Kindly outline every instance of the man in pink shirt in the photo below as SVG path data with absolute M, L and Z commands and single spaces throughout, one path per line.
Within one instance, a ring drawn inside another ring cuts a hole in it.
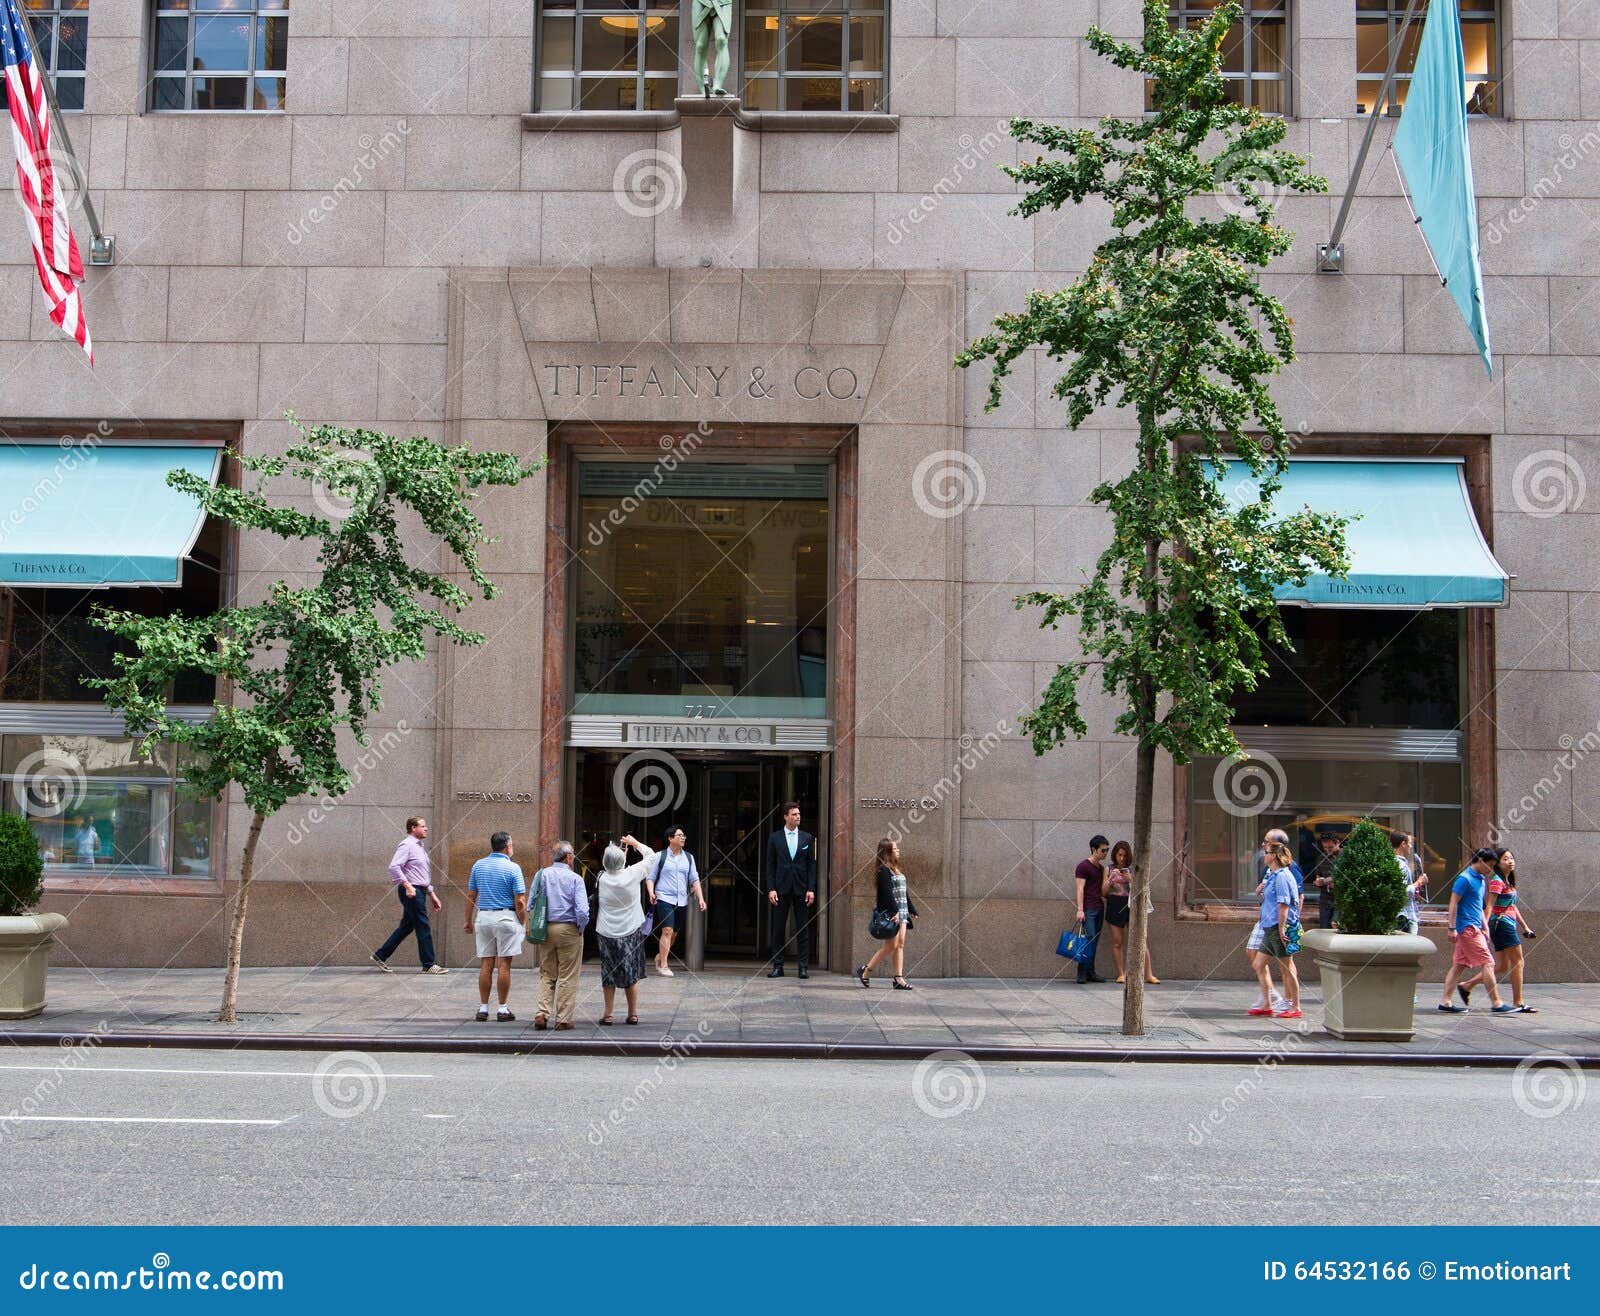
M 398 892 L 402 910 L 401 922 L 388 939 L 370 958 L 383 972 L 393 972 L 386 963 L 403 940 L 414 930 L 423 972 L 432 975 L 444 975 L 448 971 L 436 962 L 429 918 L 429 908 L 436 912 L 442 910 L 442 903 L 432 889 L 430 861 L 424 845 L 427 835 L 427 823 L 421 816 L 411 816 L 406 823 L 406 835 L 399 844 L 389 867 L 391 880 Z

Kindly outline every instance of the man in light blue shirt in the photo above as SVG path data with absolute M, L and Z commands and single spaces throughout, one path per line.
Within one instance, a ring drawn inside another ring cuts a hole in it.
M 511 958 L 521 953 L 524 938 L 523 921 L 526 911 L 526 887 L 521 868 L 512 861 L 513 847 L 511 835 L 502 831 L 490 837 L 491 853 L 474 864 L 469 878 L 465 930 L 474 933 L 480 962 L 479 985 L 480 1005 L 475 1019 L 487 1021 L 490 988 L 498 971 L 498 1021 L 512 1021 L 515 1017 L 508 1006 Z
M 651 877 L 646 879 L 647 894 L 652 906 L 658 938 L 658 949 L 654 965 L 663 976 L 674 976 L 668 962 L 672 945 L 678 932 L 685 929 L 689 894 L 694 894 L 702 914 L 707 908 L 694 856 L 685 849 L 685 834 L 682 828 L 674 825 L 667 830 L 667 849 L 661 852 Z
M 548 936 L 540 951 L 540 989 L 534 1024 L 539 1031 L 547 1028 L 553 1005 L 557 1030 L 572 1029 L 583 948 L 583 931 L 590 919 L 589 901 L 583 878 L 571 866 L 575 847 L 563 839 L 554 846 L 552 864 L 535 875 L 535 884 L 544 890 L 547 901 Z

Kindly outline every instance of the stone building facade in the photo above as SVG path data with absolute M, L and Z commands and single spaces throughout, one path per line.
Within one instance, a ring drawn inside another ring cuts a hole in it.
M 1010 116 L 1089 123 L 1101 114 L 1137 115 L 1137 80 L 1094 58 L 1083 34 L 1092 23 L 1134 36 L 1137 0 L 887 0 L 853 8 L 850 32 L 882 23 L 877 109 L 767 109 L 697 99 L 682 29 L 678 95 L 655 108 L 567 110 L 537 65 L 541 22 L 535 0 L 292 0 L 286 20 L 286 70 L 262 79 L 266 26 L 257 29 L 255 112 L 153 109 L 162 21 L 150 0 L 89 0 L 82 110 L 65 116 L 117 263 L 88 272 L 85 302 L 97 353 L 94 369 L 46 321 L 20 219 L 0 246 L 0 425 L 12 439 L 94 432 L 112 443 L 170 436 L 275 452 L 300 416 L 552 457 L 533 480 L 484 505 L 501 541 L 486 555 L 505 592 L 470 615 L 488 644 L 395 672 L 355 784 L 337 801 L 290 806 L 268 829 L 248 963 L 360 963 L 393 923 L 385 867 L 408 814 L 427 814 L 449 904 L 492 828 L 514 832 L 523 854 L 609 823 L 581 815 L 637 745 L 689 744 L 693 833 L 739 808 L 738 844 L 718 843 L 731 880 L 751 882 L 750 817 L 764 836 L 775 800 L 802 793 L 824 848 L 823 936 L 829 967 L 848 969 L 864 945 L 874 842 L 898 823 L 924 915 L 912 943 L 912 972 L 1049 976 L 1074 869 L 1092 833 L 1131 832 L 1133 753 L 1092 699 L 1090 737 L 1038 759 L 1015 730 L 1056 663 L 1076 651 L 1068 633 L 1042 632 L 1011 600 L 1081 579 L 1106 539 L 1090 492 L 1125 468 L 1134 446 L 1114 411 L 1071 434 L 1050 394 L 1052 362 L 1020 361 L 1000 407 L 985 411 L 986 379 L 951 369 L 951 358 L 1032 288 L 1067 284 L 1107 232 L 1098 207 L 1026 219 L 1000 166 L 1017 160 Z M 1384 146 L 1382 122 L 1346 236 L 1343 275 L 1315 270 L 1367 119 L 1357 113 L 1364 55 L 1355 4 L 1297 0 L 1284 6 L 1288 147 L 1306 155 L 1332 185 L 1333 196 L 1289 196 L 1280 211 L 1296 245 L 1262 280 L 1294 317 L 1300 356 L 1276 388 L 1301 456 L 1461 458 L 1483 535 L 1512 579 L 1505 608 L 1456 610 L 1409 648 L 1407 667 L 1445 664 L 1451 725 L 1299 741 L 1278 726 L 1252 741 L 1269 759 L 1364 763 L 1323 788 L 1282 771 L 1271 805 L 1310 828 L 1367 809 L 1426 833 L 1440 879 L 1492 828 L 1518 853 L 1541 941 L 1531 971 L 1549 977 L 1591 977 L 1600 922 L 1600 9 L 1555 0 L 1500 0 L 1492 9 L 1494 110 L 1471 121 L 1495 375 L 1488 376 L 1434 274 Z M 643 464 L 697 434 L 694 461 L 819 470 L 827 610 L 815 651 L 798 654 L 794 689 L 810 711 L 713 709 L 712 723 L 756 727 L 743 747 L 706 758 L 659 704 L 581 710 L 573 575 L 586 529 L 585 474 L 596 461 Z M 47 905 L 71 918 L 64 963 L 208 966 L 220 962 L 229 866 L 216 860 L 243 837 L 237 805 L 218 812 L 199 873 L 52 869 Z M 1254 814 L 1217 828 L 1209 765 L 1159 771 L 1153 946 L 1163 976 L 1235 975 L 1247 919 L 1242 857 L 1217 842 L 1249 834 Z M 218 548 L 225 586 L 243 597 L 312 564 L 254 539 Z M 75 721 L 27 697 L 0 703 L 0 735 L 115 736 L 82 708 Z M 706 934 L 711 954 L 765 951 L 754 925 Z M 737 3 L 734 70 L 763 21 Z M 451 915 L 439 920 L 447 963 L 473 953 Z

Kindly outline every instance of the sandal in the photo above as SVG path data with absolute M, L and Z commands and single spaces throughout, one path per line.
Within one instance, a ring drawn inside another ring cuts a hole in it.
M 640 1021 L 638 1015 L 631 1015 L 626 1017 L 625 1022 L 630 1025 L 637 1025 Z
M 893 988 L 897 990 L 913 990 L 912 986 L 902 977 L 895 977 L 893 980 Z
M 1146 984 L 1151 985 L 1160 985 L 1162 980 L 1152 975 L 1146 977 L 1145 980 Z
M 609 1026 L 613 1025 L 614 1021 L 610 1015 L 601 1018 L 597 1021 L 600 1026 Z
M 857 967 L 856 974 L 858 980 L 863 987 L 870 987 L 870 974 L 864 964 Z
M 1537 1007 L 1525 1005 L 1521 1005 L 1517 1007 L 1517 1012 L 1528 1014 L 1538 1013 L 1539 1011 Z

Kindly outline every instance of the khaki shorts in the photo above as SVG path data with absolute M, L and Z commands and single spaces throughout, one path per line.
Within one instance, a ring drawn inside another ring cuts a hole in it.
M 523 926 L 513 910 L 493 910 L 477 912 L 474 927 L 477 954 L 479 958 L 508 958 L 521 954 L 525 937 Z

